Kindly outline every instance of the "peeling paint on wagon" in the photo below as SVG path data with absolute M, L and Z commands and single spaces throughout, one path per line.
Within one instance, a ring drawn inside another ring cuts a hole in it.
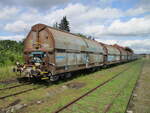
M 58 68 L 63 66 L 66 67 L 71 70 L 77 70 L 82 69 L 89 66 L 90 68 L 90 64 L 94 63 L 98 63 L 94 66 L 98 66 L 101 63 L 103 63 L 103 56 L 104 52 L 103 48 L 98 42 L 84 38 L 68 33 L 58 30 L 52 28 L 48 26 L 40 24 L 33 26 L 30 32 L 25 41 L 25 45 L 24 52 L 37 51 L 37 50 L 44 51 L 46 52 L 48 57 L 46 58 L 44 58 L 46 62 L 47 68 L 48 66 L 49 71 L 53 71 L 52 75 L 53 74 L 58 74 L 66 71 L 65 68 L 60 68 L 60 70 L 59 72 Z M 26 63 L 29 63 L 31 58 L 30 59 L 28 55 L 25 55 L 26 59 Z M 32 44 L 28 42 L 30 41 L 28 40 L 32 40 Z M 79 67 L 74 65 L 83 65 Z M 51 64 L 55 64 L 55 66 L 53 65 L 49 65 L 49 63 Z M 76 68 L 73 67 L 75 66 Z M 57 71 L 54 70 L 56 70 L 57 68 Z
M 48 28 L 51 32 L 55 40 L 55 45 L 56 43 L 55 48 L 60 49 L 68 49 L 78 51 L 86 51 L 87 44 L 86 46 L 86 44 L 82 38 L 77 36 L 71 35 L 67 33 L 63 32 L 50 28 Z
M 50 77 L 54 75 L 58 75 L 70 72 L 88 68 L 94 68 L 107 64 L 112 64 L 116 63 L 121 62 L 121 51 L 117 48 L 110 45 L 103 44 L 96 41 L 81 37 L 78 36 L 71 33 L 66 32 L 59 30 L 53 28 L 42 24 L 38 24 L 33 26 L 30 32 L 24 42 L 25 47 L 24 50 L 24 54 L 25 58 L 26 66 L 33 66 L 35 62 L 31 62 L 37 60 L 31 60 L 35 57 L 39 57 L 42 61 L 42 64 L 40 64 L 40 71 L 48 72 Z M 29 55 L 30 53 L 36 51 L 40 51 L 44 52 L 45 56 L 37 54 L 36 54 L 32 56 Z M 124 57 L 127 58 L 127 55 Z

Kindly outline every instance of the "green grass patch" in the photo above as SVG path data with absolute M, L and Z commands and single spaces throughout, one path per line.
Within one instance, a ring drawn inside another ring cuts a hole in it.
M 8 98 L 4 101 L 1 101 L 0 103 L 0 107 L 4 107 L 18 99 L 21 99 L 21 103 L 24 104 L 29 104 L 29 106 L 21 111 L 23 113 L 41 113 L 46 112 L 50 113 L 63 106 L 69 102 L 75 99 L 91 89 L 95 87 L 99 84 L 109 79 L 116 74 L 122 71 L 128 67 L 132 65 L 134 65 L 134 67 L 137 65 L 139 65 L 141 61 L 135 61 L 133 62 L 132 62 L 121 65 L 116 66 L 89 74 L 87 76 L 83 74 L 81 76 L 75 77 L 74 78 L 74 79 L 66 81 L 66 82 L 61 81 L 56 84 L 51 85 L 41 88 L 37 90 L 31 91 L 27 93 L 16 96 L 17 97 Z M 102 89 L 96 93 L 96 92 L 91 94 L 94 96 L 88 96 L 87 98 L 88 103 L 85 101 L 79 101 L 81 102 L 76 104 L 78 105 L 70 107 L 72 108 L 71 111 L 75 111 L 75 113 L 86 113 L 91 112 L 89 113 L 94 113 L 97 111 L 103 110 L 103 107 L 109 103 L 112 98 L 120 88 L 125 82 L 124 80 L 128 79 L 127 78 L 126 74 L 124 77 L 124 79 L 118 78 L 117 84 L 115 84 L 111 82 L 110 83 L 109 87 L 107 88 Z M 69 83 L 73 83 L 74 82 L 78 82 L 85 83 L 85 86 L 79 89 L 70 89 L 70 88 L 63 90 L 62 86 Z M 45 101 L 41 104 L 39 104 L 33 103 L 38 100 L 40 100 Z M 53 92 L 54 93 L 50 96 L 48 96 L 49 92 Z M 97 100 L 100 99 L 100 101 L 94 101 Z M 89 108 L 89 110 L 85 110 L 88 108 Z M 84 100 L 85 99 L 86 101 L 86 98 L 82 99 Z M 118 84 L 122 84 L 122 85 L 118 85 Z M 80 111 L 77 110 L 80 109 Z M 114 95 L 109 95 L 112 94 Z M 67 112 L 69 111 L 64 111 Z
M 94 92 L 92 93 L 88 96 L 82 99 L 75 104 L 71 106 L 72 107 L 62 112 L 65 113 L 103 113 L 109 104 L 112 103 L 113 100 L 115 96 L 119 93 L 121 88 L 123 88 L 126 83 L 129 82 L 127 87 L 121 91 L 121 95 L 116 99 L 113 105 L 110 109 L 109 113 L 124 113 L 125 109 L 127 104 L 136 80 L 138 75 L 139 75 L 140 70 L 141 66 L 141 61 L 137 64 L 136 64 L 133 66 L 127 71 L 123 73 L 119 76 L 104 86 L 105 87 L 100 88 Z
M 40 96 L 40 98 L 43 97 L 47 101 L 40 105 L 32 104 L 34 105 L 30 106 L 24 110 L 25 113 L 29 113 L 31 112 L 35 113 L 48 112 L 50 113 L 55 111 L 57 109 L 63 106 L 69 102 L 80 96 L 91 89 L 95 87 L 99 84 L 109 79 L 116 74 L 122 71 L 128 67 L 140 61 L 136 61 L 134 62 L 133 62 L 117 66 L 107 69 L 102 70 L 88 75 L 87 76 L 83 75 L 67 82 L 58 84 L 56 85 L 51 86 L 48 88 L 44 90 L 37 91 L 35 92 L 42 96 Z M 69 89 L 65 90 L 62 92 L 57 94 L 57 92 L 54 96 L 50 97 L 46 97 L 46 93 L 54 89 L 56 90 L 60 90 L 61 86 L 65 84 L 71 83 L 74 82 L 79 82 L 87 84 L 82 88 L 78 89 Z M 94 101 L 94 97 L 96 101 L 96 99 L 94 96 L 91 100 L 90 96 L 89 102 Z M 32 92 L 34 100 L 36 97 L 37 99 L 39 98 L 38 96 L 34 96 L 34 95 Z M 85 105 L 84 101 L 82 104 L 82 101 L 80 107 Z M 91 104 L 90 102 L 89 104 L 89 108 L 92 109 L 94 109 L 90 106 Z M 24 95 L 24 99 L 28 98 L 27 94 L 25 97 Z M 81 112 L 85 113 L 85 111 L 83 108 Z M 97 107 L 97 104 L 92 104 L 95 106 L 93 107 Z M 105 101 L 103 101 L 103 105 L 105 105 Z M 110 98 L 108 95 L 106 98 Z M 87 109 L 87 106 L 84 108 Z M 75 111 L 75 113 L 79 113 L 77 112 Z M 106 99 L 101 98 L 104 100 Z M 118 86 L 117 84 L 116 88 Z M 122 83 L 121 81 L 120 84 Z M 103 96 L 104 97 L 105 93 Z M 99 105 L 98 108 L 99 110 Z M 114 90 L 113 92 L 115 92 Z M 75 107 L 74 109 L 76 109 Z M 35 110 L 36 108 L 36 112 Z M 98 94 L 99 96 L 99 93 Z
M 16 79 L 17 75 L 17 74 L 13 72 L 12 68 L 13 70 L 13 66 L 11 64 L 10 66 L 6 66 L 0 67 L 0 81 L 4 80 L 13 79 L 15 77 Z

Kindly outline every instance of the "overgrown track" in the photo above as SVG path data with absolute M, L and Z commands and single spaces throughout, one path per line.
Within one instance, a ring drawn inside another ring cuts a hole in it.
M 105 85 L 109 82 L 111 81 L 120 75 L 124 72 L 131 68 L 131 66 L 127 68 L 115 75 L 111 78 L 104 82 L 100 84 L 94 88 L 90 90 L 84 94 L 74 100 L 62 107 L 55 111 L 54 113 L 58 113 L 66 109 L 73 104 L 74 104 L 78 101 L 86 96 L 88 96 L 88 95 L 96 90 L 101 87 Z M 117 95 L 118 95 L 118 94 L 117 93 Z
M 0 88 L 0 91 L 4 90 L 11 89 L 23 86 L 33 84 L 31 83 L 27 83 L 25 84 L 21 84 L 8 87 L 2 88 Z
M 130 77 L 125 84 L 126 85 L 123 85 L 122 89 L 121 87 L 118 93 L 116 94 L 112 100 L 104 110 L 103 113 L 105 113 L 109 112 L 110 109 L 114 103 L 114 102 L 121 93 L 128 85 L 132 78 L 133 77 Z
M 0 84 L 9 84 L 18 82 L 18 80 L 16 79 L 12 79 L 10 80 L 0 81 Z
M 105 108 L 103 113 L 108 113 L 110 109 L 114 103 L 114 102 L 125 88 L 127 87 L 132 78 L 133 77 L 130 77 L 125 84 L 119 91 L 112 100 L 110 104 Z M 140 72 L 136 81 L 135 85 L 136 86 L 138 79 L 139 81 L 139 76 L 141 75 L 142 71 L 143 68 L 141 68 Z M 129 100 L 128 103 L 129 105 L 129 101 L 130 102 L 133 91 L 135 88 L 135 87 L 133 89 Z M 127 110 L 128 105 L 127 104 L 126 110 L 124 111 L 128 111 Z M 141 67 L 143 67 L 144 63 L 142 63 Z M 127 112 L 125 112 L 125 113 L 126 113 Z
M 0 97 L 1 100 L 6 98 L 14 96 L 28 92 L 34 90 L 41 88 L 42 87 L 35 87 L 37 88 L 32 88 L 25 90 L 19 91 L 15 93 L 4 96 Z
M 142 73 L 143 68 L 145 63 L 145 61 L 143 62 L 141 67 L 142 67 L 139 74 L 135 84 L 133 90 L 132 88 L 132 92 L 129 99 L 128 103 L 126 107 L 125 113 L 127 113 L 128 108 L 131 100 L 132 100 L 132 95 L 138 83 L 138 81 L 140 77 L 140 76 Z

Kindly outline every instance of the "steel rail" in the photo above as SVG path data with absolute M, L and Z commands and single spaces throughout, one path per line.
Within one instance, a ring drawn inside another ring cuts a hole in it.
M 138 83 L 138 81 L 142 73 L 144 64 L 145 64 L 145 62 L 144 60 L 141 66 L 141 69 L 135 84 L 132 90 L 130 97 L 128 101 L 128 103 L 125 110 L 125 113 L 127 113 L 128 108 L 130 103 L 131 102 L 134 91 Z
M 34 90 L 41 88 L 43 86 L 40 87 L 32 88 L 25 90 L 21 91 L 11 94 L 4 96 L 0 97 L 0 100 L 10 97 L 14 96 L 28 92 Z
M 0 88 L 0 91 L 4 90 L 11 89 L 23 86 L 33 84 L 31 83 L 27 83 L 25 84 L 21 84 L 8 87 L 2 88 Z
M 115 75 L 109 79 L 104 82 L 100 84 L 94 88 L 90 90 L 84 94 L 72 101 L 62 107 L 52 113 L 58 113 L 62 111 L 67 108 L 81 99 L 86 96 L 93 92 L 99 88 L 103 86 L 114 79 L 120 75 L 124 72 L 128 70 L 131 66 L 127 68 Z
M 129 78 L 125 84 L 125 85 L 122 86 L 124 87 L 121 87 L 119 91 L 114 97 L 108 106 L 105 108 L 103 113 L 107 113 L 110 109 L 114 103 L 114 102 L 119 95 L 120 97 L 121 92 L 125 89 L 124 88 L 126 88 L 129 83 L 130 82 L 132 77 L 129 77 Z
M 0 81 L 0 84 L 7 84 L 16 83 L 17 81 L 17 79 L 10 79 L 12 80 L 8 80 Z

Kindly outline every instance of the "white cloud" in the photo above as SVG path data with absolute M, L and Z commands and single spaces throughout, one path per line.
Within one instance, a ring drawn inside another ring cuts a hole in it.
M 138 4 L 139 7 L 142 7 L 147 10 L 150 11 L 150 0 L 140 0 Z
M 22 35 L 15 35 L 13 36 L 0 36 L 0 40 L 9 40 L 22 41 L 22 39 L 26 38 Z
M 117 40 L 113 39 L 111 40 L 107 39 L 109 40 L 100 39 L 96 39 L 97 41 L 102 42 L 106 44 L 111 44 L 109 45 L 117 44 L 121 45 L 125 47 L 129 47 L 133 49 L 135 53 L 150 53 L 150 42 L 149 44 L 150 40 L 150 39 L 146 39 L 140 40 L 141 39 L 133 40 Z
M 96 7 L 91 7 L 85 6 L 81 4 L 74 4 L 76 5 L 71 4 L 66 7 L 67 8 L 61 9 L 59 9 L 47 15 L 46 14 L 44 20 L 50 23 L 50 25 L 51 25 L 57 21 L 59 21 L 59 19 L 66 15 L 70 21 L 72 26 L 71 27 L 73 32 L 82 32 L 89 35 L 95 35 L 93 36 L 104 35 L 140 35 L 149 34 L 150 32 L 150 19 L 148 18 L 132 18 L 129 20 L 125 22 L 122 22 L 119 18 L 121 17 L 141 14 L 145 12 L 146 11 L 142 8 L 134 9 L 130 9 L 125 12 L 122 12 L 121 10 L 113 8 L 104 8 L 104 9 Z M 109 25 L 104 25 L 107 24 Z
M 134 16 L 146 13 L 147 11 L 148 13 L 148 10 L 142 7 L 135 7 L 137 8 L 132 8 L 127 10 L 125 14 L 127 16 Z
M 39 10 L 37 10 L 33 8 L 29 8 L 28 10 L 21 14 L 20 15 L 18 18 L 18 20 L 24 21 L 25 22 L 30 23 L 34 21 L 42 20 L 44 18 L 40 18 L 42 17 L 38 11 Z
M 117 35 L 139 35 L 150 34 L 150 19 L 140 18 L 132 18 L 132 19 L 126 22 L 122 22 L 119 20 L 114 21 L 108 28 L 108 30 L 107 28 L 108 34 Z
M 10 0 L 12 1 L 8 0 L 1 0 L 0 3 L 1 5 L 12 6 L 19 6 L 23 7 L 27 6 L 28 7 L 32 7 L 44 9 L 54 6 L 54 5 L 63 4 L 69 1 L 70 0 Z
M 6 25 L 4 29 L 9 32 L 15 32 L 13 33 L 20 32 L 24 32 L 28 31 L 29 28 L 30 30 L 30 26 L 26 23 L 22 21 L 16 21 L 15 23 L 11 23 L 7 24 Z
M 133 17 L 144 13 L 148 11 L 142 7 L 134 8 L 127 10 L 123 12 L 122 10 L 114 8 L 109 7 L 103 8 L 98 7 L 86 6 L 82 4 L 76 3 L 78 4 L 69 4 L 64 8 L 58 8 L 51 10 L 51 9 L 44 12 L 40 12 L 40 11 L 34 8 L 29 8 L 24 11 L 23 10 L 21 14 L 17 9 L 17 8 L 9 14 L 9 10 L 2 13 L 0 12 L 0 17 L 6 17 L 16 21 L 11 21 L 7 22 L 3 29 L 8 32 L 13 33 L 12 32 L 17 34 L 19 33 L 21 34 L 25 32 L 27 34 L 33 24 L 40 23 L 46 24 L 51 26 L 56 22 L 60 22 L 60 20 L 63 16 L 67 16 L 68 21 L 69 20 L 71 27 L 71 32 L 79 33 L 83 33 L 83 34 L 95 36 L 97 38 L 106 37 L 110 37 L 113 39 L 111 40 L 103 40 L 108 42 L 105 43 L 120 43 L 120 44 L 133 47 L 134 49 L 139 48 L 137 52 L 140 51 L 149 51 L 150 49 L 150 45 L 145 41 L 150 41 L 150 40 L 143 41 L 139 40 L 132 42 L 131 40 L 127 40 L 123 42 L 119 40 L 112 40 L 118 38 L 125 38 L 122 36 L 128 37 L 132 36 L 137 37 L 145 35 L 150 35 L 150 16 L 147 16 L 139 18 L 140 17 L 137 18 Z M 9 39 L 20 40 L 19 36 L 6 37 L 0 36 L 1 39 Z M 129 17 L 127 21 L 123 21 L 119 18 L 124 18 Z M 17 16 L 9 16 L 12 15 L 16 15 L 17 12 Z M 141 45 L 137 47 L 136 45 Z M 144 45 L 144 43 L 146 44 L 148 45 Z M 139 42 L 141 41 L 142 43 Z
M 82 28 L 83 29 L 87 30 L 91 28 L 89 27 L 92 27 L 91 32 L 88 33 L 94 32 L 93 28 L 96 29 L 98 25 L 99 27 L 100 33 L 96 33 L 99 34 L 118 34 L 117 31 L 120 32 L 120 30 L 123 30 L 121 31 L 124 35 L 128 34 L 129 30 L 132 29 L 130 32 L 132 32 L 132 34 L 136 34 L 137 33 L 133 33 L 134 26 L 137 26 L 134 28 L 139 29 L 141 29 L 136 27 L 142 27 L 143 31 L 145 31 L 145 29 L 148 29 L 148 24 L 143 30 L 143 25 L 149 23 L 148 18 L 147 20 L 137 19 L 131 19 L 130 21 L 126 22 L 122 22 L 118 19 L 121 17 L 123 17 L 127 15 L 136 15 L 140 13 L 140 14 L 145 11 L 141 8 L 137 9 L 130 9 L 125 12 L 115 8 L 108 8 L 110 7 L 104 8 L 94 7 L 86 6 L 78 3 L 76 4 L 70 4 L 68 5 L 64 8 L 52 10 L 53 11 L 49 10 L 44 13 L 42 13 L 37 10 L 33 8 L 31 8 L 18 15 L 18 17 L 14 23 L 12 22 L 5 26 L 5 30 L 9 30 L 8 26 L 15 25 L 17 26 L 14 27 L 19 27 L 19 28 L 14 28 L 18 30 L 13 30 L 13 32 L 19 32 L 23 30 L 19 30 L 20 28 L 20 26 L 16 25 L 18 22 L 18 21 L 22 21 L 21 26 L 22 24 L 24 29 L 24 27 L 29 27 L 22 23 L 25 23 L 30 25 L 30 26 L 37 23 L 43 23 L 48 25 L 52 25 L 56 22 L 59 22 L 62 17 L 65 16 L 69 19 L 71 26 L 73 32 L 80 32 Z M 106 24 L 110 24 L 111 22 L 111 24 L 108 29 L 108 27 L 103 27 L 105 23 Z M 134 24 L 137 22 L 141 22 L 141 26 L 139 23 L 136 25 Z M 126 29 L 124 30 L 121 29 Z M 97 29 L 96 32 L 98 31 Z M 114 30 L 115 28 L 115 32 Z M 127 30 L 128 28 L 128 32 Z
M 97 25 L 90 25 L 90 24 L 86 26 L 83 27 L 86 27 L 82 29 L 83 33 L 90 34 L 91 34 L 96 37 L 103 36 L 138 36 L 149 35 L 150 33 L 150 18 L 146 18 L 142 17 L 144 18 L 133 18 L 130 20 L 125 22 L 119 21 L 121 20 L 116 20 L 112 22 L 109 26 Z
M 18 9 L 14 7 L 4 7 L 6 8 L 1 8 L 0 11 L 0 20 L 9 19 L 14 16 L 19 12 L 19 9 Z
M 6 24 L 5 29 L 6 30 L 11 32 L 11 29 L 14 27 L 14 31 L 13 29 L 12 32 L 19 32 L 23 31 L 22 29 L 26 28 L 24 27 L 29 27 L 25 24 L 29 24 L 30 26 L 37 23 L 42 23 L 50 25 L 52 25 L 56 22 L 59 22 L 62 17 L 65 16 L 69 19 L 72 29 L 73 32 L 78 32 L 78 27 L 83 26 L 84 26 L 89 23 L 103 23 L 102 20 L 109 19 L 107 18 L 112 19 L 118 18 L 122 15 L 120 10 L 113 8 L 104 8 L 106 9 L 91 7 L 85 6 L 81 4 L 69 4 L 68 6 L 63 9 L 57 9 L 53 11 L 48 11 L 42 14 L 38 10 L 31 8 L 19 15 L 14 23 L 13 22 Z M 80 32 L 80 29 L 79 30 Z

